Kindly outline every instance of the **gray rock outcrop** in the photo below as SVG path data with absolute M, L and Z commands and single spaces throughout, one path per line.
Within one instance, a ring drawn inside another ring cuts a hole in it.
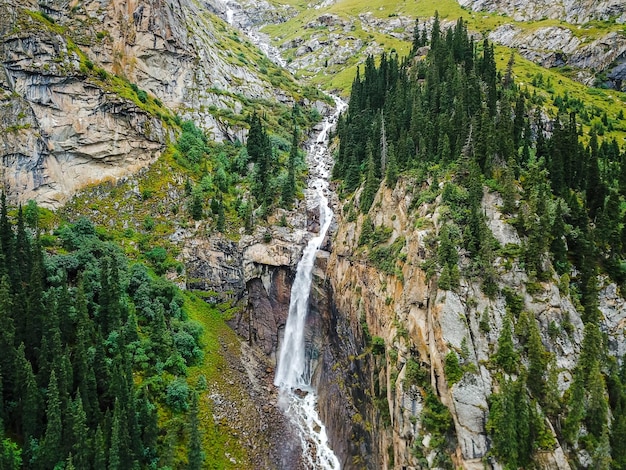
M 6 0 L 0 6 L 0 103 L 0 131 L 6 136 L 0 143 L 0 157 L 2 161 L 2 183 L 11 201 L 36 199 L 45 206 L 58 207 L 78 189 L 92 183 L 120 177 L 151 164 L 163 151 L 167 142 L 176 139 L 168 120 L 172 115 L 168 108 L 173 109 L 184 118 L 192 118 L 217 141 L 241 139 L 245 132 L 241 125 L 220 117 L 216 110 L 227 109 L 229 113 L 240 113 L 247 100 L 261 99 L 290 104 L 295 100 L 284 88 L 279 89 L 248 63 L 264 58 L 260 52 L 253 52 L 243 60 L 222 43 L 228 36 L 240 41 L 235 32 L 202 4 L 189 0 L 151 0 L 127 2 L 119 0 L 88 0 L 80 3 L 57 0 L 35 1 Z M 249 42 L 246 50 L 255 50 Z
M 569 66 L 579 69 L 579 80 L 589 85 L 593 84 L 595 77 L 591 70 L 600 71 L 610 69 L 619 69 L 626 60 L 626 35 L 616 32 L 610 32 L 595 40 L 587 42 L 575 35 L 568 27 L 553 26 L 527 30 L 512 24 L 504 24 L 488 34 L 491 41 L 516 49 L 525 58 L 548 68 L 555 67 Z M 615 80 L 621 76 L 617 70 Z M 618 89 L 622 86 L 620 81 Z
M 462 7 L 477 11 L 495 12 L 508 15 L 517 21 L 523 21 L 540 20 L 546 18 L 564 20 L 570 23 L 580 24 L 595 20 L 614 20 L 620 23 L 626 22 L 626 4 L 621 0 L 560 0 L 556 1 L 544 0 L 538 0 L 528 1 L 520 0 L 512 2 L 505 0 L 457 0 Z

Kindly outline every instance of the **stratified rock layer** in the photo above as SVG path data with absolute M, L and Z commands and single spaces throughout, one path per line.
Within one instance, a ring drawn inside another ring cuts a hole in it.
M 489 299 L 477 283 L 463 278 L 455 291 L 437 289 L 437 274 L 428 279 L 422 267 L 433 255 L 432 240 L 446 221 L 440 214 L 444 207 L 439 197 L 433 203 L 412 207 L 415 198 L 419 198 L 420 188 L 427 189 L 427 184 L 402 178 L 393 190 L 382 185 L 368 214 L 375 227 L 384 226 L 393 229 L 387 245 L 403 236 L 405 241 L 394 275 L 381 271 L 368 259 L 366 251 L 358 243 L 364 216 L 349 220 L 341 214 L 326 273 L 331 299 L 327 323 L 328 349 L 323 358 L 328 361 L 320 374 L 320 403 L 322 416 L 326 419 L 332 441 L 347 468 L 388 468 L 393 461 L 394 468 L 418 468 L 422 466 L 414 449 L 421 448 L 426 459 L 434 459 L 437 450 L 428 448 L 430 437 L 422 424 L 424 404 L 423 390 L 407 384 L 407 363 L 417 361 L 427 373 L 426 380 L 439 399 L 450 411 L 454 426 L 456 450 L 452 452 L 452 460 L 456 467 L 481 469 L 492 445 L 485 426 L 489 415 L 489 396 L 498 391 L 490 363 L 507 314 L 507 303 L 502 292 Z M 560 292 L 557 276 L 528 290 L 529 278 L 517 263 L 497 257 L 495 262 L 500 290 L 509 289 L 519 295 L 530 318 L 537 322 L 544 347 L 554 356 L 557 385 L 561 394 L 570 386 L 582 342 L 584 324 L 566 292 Z M 624 354 L 623 336 L 626 325 L 626 303 L 617 293 L 615 285 L 608 283 L 600 291 L 599 299 L 603 315 L 602 328 L 607 335 L 610 353 L 618 357 Z M 503 203 L 497 194 L 486 191 L 483 198 L 483 212 L 488 226 L 501 247 L 524 243 L 497 208 Z M 570 468 L 558 442 L 552 450 L 543 452 L 538 460 L 543 468 L 558 469 Z M 456 352 L 464 372 L 459 381 L 451 384 L 446 376 L 444 365 L 449 352 Z M 372 460 L 354 462 L 347 457 L 361 454 L 367 448 Z M 355 435 L 359 445 L 345 446 L 346 435 Z M 368 337 L 377 339 L 379 349 L 375 355 Z M 461 249 L 461 265 L 469 262 Z M 385 419 L 384 406 L 389 406 L 389 417 Z M 381 338 L 385 346 L 384 354 L 380 350 Z
M 241 113 L 244 100 L 261 99 L 290 104 L 295 101 L 288 92 L 271 84 L 268 77 L 236 58 L 224 43 L 224 37 L 234 33 L 202 4 L 191 0 L 117 0 L 73 2 L 49 0 L 43 2 L 7 0 L 0 4 L 0 128 L 5 137 L 0 144 L 2 164 L 2 183 L 12 201 L 36 199 L 45 206 L 58 207 L 78 189 L 90 183 L 119 178 L 153 162 L 175 137 L 166 117 L 171 114 L 164 106 L 172 108 L 184 117 L 193 119 L 217 141 L 242 139 L 244 127 L 215 116 L 219 108 Z M 263 54 L 256 51 L 248 60 L 261 59 Z

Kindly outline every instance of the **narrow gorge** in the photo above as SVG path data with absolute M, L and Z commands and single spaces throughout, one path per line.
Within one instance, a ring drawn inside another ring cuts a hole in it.
M 626 121 L 625 112 L 626 10 L 622 2 L 448 0 L 425 2 L 314 0 L 306 4 L 289 0 L 0 0 L 0 347 L 8 352 L 0 360 L 0 469 L 162 469 L 391 470 L 513 468 L 626 470 Z
M 329 132 L 336 126 L 339 115 L 347 106 L 341 99 L 335 98 L 336 107 L 332 114 L 322 122 L 320 131 L 314 138 L 308 148 L 307 159 L 309 167 L 309 182 L 305 195 L 307 206 L 319 212 L 319 225 L 318 232 L 308 243 L 298 264 L 291 292 L 289 311 L 278 358 L 274 383 L 279 389 L 279 405 L 298 427 L 303 435 L 301 442 L 308 468 L 324 470 L 339 470 L 339 461 L 328 445 L 326 429 L 317 412 L 317 391 L 312 385 L 312 377 L 315 372 L 316 360 L 316 346 L 304 339 L 311 334 L 307 330 L 309 307 L 309 298 L 312 285 L 312 276 L 318 251 L 326 236 L 333 219 L 333 212 L 329 206 L 329 179 L 332 166 L 332 158 L 328 146 Z M 309 448 L 309 441 L 314 442 L 314 448 Z

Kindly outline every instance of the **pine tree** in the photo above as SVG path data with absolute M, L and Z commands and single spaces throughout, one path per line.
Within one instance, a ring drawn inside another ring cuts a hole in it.
M 0 263 L 1 273 L 4 274 L 15 271 L 10 268 L 14 266 L 13 261 L 13 257 L 14 239 L 8 217 L 8 213 L 6 199 L 6 195 L 3 190 L 0 196 L 0 250 L 2 263 Z
M 282 199 L 284 207 L 289 208 L 291 207 L 294 201 L 296 189 L 295 173 L 295 169 L 298 152 L 298 144 L 299 146 L 297 129 L 294 125 L 291 148 L 288 161 L 288 173 L 282 189 Z
M 451 282 L 450 267 L 446 264 L 442 269 L 438 281 L 438 288 L 441 290 L 450 290 L 452 287 Z
M 434 49 L 437 47 L 439 42 L 441 33 L 441 29 L 438 10 L 436 10 L 434 15 L 433 22 L 431 29 L 431 48 Z
M 271 143 L 258 115 L 254 114 L 251 119 L 250 130 L 248 134 L 247 149 L 250 160 L 255 163 L 254 184 L 254 192 L 257 196 L 257 200 L 266 207 L 270 207 L 273 196 L 270 185 L 270 179 L 273 169 L 273 159 L 274 157 Z
M 42 329 L 45 319 L 47 310 L 44 304 L 44 275 L 43 256 L 39 247 L 34 247 L 32 259 L 32 269 L 24 273 L 24 277 L 29 277 L 27 294 L 23 336 L 24 340 L 26 356 L 30 361 L 35 361 L 36 354 L 35 351 L 41 347 Z M 26 252 L 25 256 L 31 257 L 29 248 L 25 247 Z M 19 247 L 23 245 L 19 241 L 19 232 L 18 235 L 18 250 L 22 251 Z M 25 264 L 30 264 L 27 260 Z
M 621 155 L 620 163 L 619 168 L 620 169 L 618 177 L 618 183 L 619 191 L 621 195 L 626 196 L 626 150 Z
M 597 437 L 602 436 L 606 429 L 607 423 L 608 404 L 606 398 L 606 388 L 604 378 L 600 370 L 600 366 L 599 361 L 595 360 L 592 365 L 587 382 L 587 389 L 588 399 L 585 408 L 585 424 L 590 434 Z
M 13 318 L 13 306 L 8 278 L 5 274 L 0 281 L 0 351 L 3 351 L 0 355 L 0 374 L 3 378 L 7 390 L 13 390 L 16 384 L 15 372 L 16 368 L 15 343 L 15 328 Z
M 390 188 L 394 188 L 397 182 L 398 176 L 398 168 L 396 154 L 394 145 L 390 142 L 388 150 L 388 160 L 386 168 L 385 179 L 386 186 Z
M 567 255 L 567 249 L 564 238 L 565 232 L 565 226 L 563 218 L 563 211 L 562 202 L 560 199 L 557 204 L 554 218 L 554 222 L 552 226 L 552 241 L 550 247 L 550 249 L 553 255 L 553 263 L 557 272 L 562 275 L 567 271 L 568 264 Z
M 386 170 L 388 158 L 388 145 L 386 132 L 385 127 L 385 119 L 384 114 L 381 110 L 380 119 L 380 123 L 381 127 L 380 134 L 380 170 L 382 175 L 386 174 Z
M 3 253 L 9 252 L 12 239 L 12 233 L 8 217 L 8 209 L 7 205 L 6 194 L 3 190 L 0 195 L 0 247 Z
M 481 75 L 487 86 L 487 104 L 491 116 L 495 115 L 496 111 L 497 96 L 496 83 L 496 72 L 495 55 L 493 45 L 492 43 L 491 45 L 486 37 L 483 42 L 483 56 L 481 64 Z
M 31 364 L 25 356 L 25 348 L 23 342 L 18 349 L 16 360 L 18 367 L 17 374 L 19 383 L 17 397 L 19 397 L 18 414 L 21 418 L 21 433 L 27 440 L 31 437 L 39 437 L 41 428 L 40 424 L 41 398 L 40 393 Z M 25 457 L 30 458 L 30 454 Z
M 95 367 L 93 361 L 88 355 L 88 351 L 92 342 L 90 334 L 90 328 L 92 324 L 89 319 L 84 291 L 80 282 L 78 289 L 76 302 L 77 328 L 74 367 L 74 371 L 75 383 L 80 393 L 83 408 L 86 414 L 87 422 L 90 426 L 94 426 L 99 420 L 99 403 L 97 393 L 97 383 L 94 371 Z
M 44 468 L 55 468 L 56 464 L 63 461 L 65 457 L 63 454 L 63 427 L 61 413 L 61 404 L 57 380 L 55 371 L 52 370 L 47 392 L 47 401 L 46 418 L 47 422 L 45 434 L 40 450 L 41 454 L 40 461 Z
M 529 327 L 528 352 L 529 363 L 528 372 L 528 387 L 532 393 L 536 398 L 541 399 L 545 394 L 545 375 L 547 368 L 548 354 L 543 345 L 537 323 L 534 319 L 531 319 Z
M 418 49 L 425 45 L 422 41 L 421 31 L 419 25 L 419 19 L 416 19 L 415 24 L 413 31 L 412 52 L 412 54 L 415 54 Z
M 22 207 L 21 204 L 18 208 L 18 215 L 15 239 L 14 258 L 12 261 L 15 262 L 13 269 L 10 269 L 9 273 L 15 273 L 16 278 L 16 282 L 27 284 L 33 280 L 32 275 L 34 270 L 30 263 L 38 260 L 33 260 L 33 255 L 41 259 L 41 254 L 40 250 L 31 251 L 31 245 L 30 238 L 26 230 Z
M 109 446 L 108 465 L 107 470 L 121 470 L 125 468 L 123 465 L 121 453 L 122 441 L 122 433 L 121 429 L 123 425 L 121 421 L 119 401 L 115 401 L 115 410 L 111 427 L 110 448 Z
M 598 159 L 598 145 L 597 136 L 593 129 L 590 133 L 589 151 L 586 172 L 586 193 L 587 205 L 589 212 L 589 217 L 593 220 L 597 216 L 604 205 L 606 190 L 604 184 L 601 180 Z
M 76 470 L 76 466 L 74 464 L 74 459 L 71 453 L 70 453 L 67 458 L 65 462 L 65 466 L 64 470 Z
M 263 144 L 264 135 L 262 125 L 260 118 L 255 112 L 251 117 L 249 123 L 250 127 L 246 144 L 247 152 L 251 161 L 256 163 L 261 159 L 264 151 L 264 142 Z
M 555 355 L 552 355 L 549 364 L 547 381 L 546 379 L 544 390 L 544 397 L 541 401 L 542 409 L 545 414 L 551 418 L 557 417 L 561 411 L 561 395 L 558 387 L 559 371 L 556 361 Z
M 502 212 L 512 215 L 516 208 L 516 199 L 517 189 L 514 177 L 514 172 L 509 164 L 502 169 L 502 188 L 501 193 L 503 201 Z
M 200 191 L 194 191 L 192 195 L 191 215 L 194 220 L 201 220 L 203 217 L 203 211 L 202 196 Z
M 524 135 L 525 113 L 525 101 L 523 93 L 519 93 L 516 100 L 515 107 L 513 125 L 513 142 L 516 153 L 522 143 L 522 136 Z
M 87 424 L 87 420 L 85 412 L 83 408 L 81 396 L 79 392 L 76 399 L 71 402 L 69 413 L 70 424 L 69 429 L 70 438 L 68 439 L 70 447 L 70 455 L 72 455 L 74 465 L 80 469 L 85 468 L 89 468 L 93 458 L 93 451 L 89 437 L 90 433 Z
M 515 469 L 518 457 L 517 423 L 515 417 L 514 386 L 510 381 L 505 381 L 501 388 L 501 392 L 492 394 L 489 399 L 490 403 L 489 410 L 489 419 L 486 426 L 492 437 L 495 455 L 502 458 L 511 463 Z
M 368 148 L 367 171 L 364 188 L 361 194 L 360 204 L 360 208 L 363 213 L 367 213 L 369 210 L 372 204 L 379 186 L 379 181 L 376 176 L 375 163 L 372 155 L 371 148 Z
M 504 318 L 502 331 L 498 339 L 498 350 L 495 357 L 497 364 L 506 372 L 510 374 L 514 373 L 517 369 L 518 354 L 515 350 L 512 337 L 511 324 L 509 317 L 508 316 Z
M 626 469 L 626 448 L 623 444 L 626 438 L 626 411 L 623 407 L 626 405 L 624 397 L 619 397 L 621 398 L 613 414 L 613 419 L 611 427 L 610 442 L 612 451 L 611 454 L 613 460 L 612 467 L 617 470 L 622 470 Z
M 159 430 L 157 424 L 157 413 L 156 408 L 148 399 L 144 391 L 138 405 L 138 423 L 142 433 L 142 444 L 144 459 L 144 461 L 148 466 L 157 460 L 157 441 Z
M 358 242 L 358 245 L 361 246 L 368 244 L 372 239 L 374 232 L 374 227 L 370 217 L 366 215 L 363 220 L 362 226 L 361 227 L 361 231 Z
M 94 457 L 93 470 L 107 470 L 106 461 L 106 449 L 104 435 L 102 429 L 100 425 L 98 425 L 94 438 Z
M 602 334 L 596 322 L 589 322 L 585 326 L 581 352 L 574 372 L 572 385 L 570 385 L 567 415 L 564 421 L 563 432 L 566 438 L 572 443 L 576 443 L 580 432 L 580 425 L 583 421 L 594 428 L 594 432 L 599 432 L 596 436 L 601 434 L 603 427 L 603 422 L 606 422 L 606 406 L 604 394 L 604 381 L 599 369 L 599 365 L 604 358 L 604 348 Z
M 188 426 L 189 430 L 188 461 L 188 470 L 199 470 L 203 467 L 204 456 L 202 450 L 201 433 L 200 435 L 198 412 L 198 396 L 197 392 L 192 393 L 192 397 L 189 415 L 189 422 Z

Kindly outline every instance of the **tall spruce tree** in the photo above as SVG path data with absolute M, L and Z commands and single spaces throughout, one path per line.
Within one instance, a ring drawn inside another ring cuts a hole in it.
M 50 381 L 47 388 L 46 431 L 39 452 L 38 463 L 44 468 L 55 468 L 57 464 L 66 459 L 63 453 L 63 429 L 61 403 L 56 375 L 54 369 L 50 376 Z
M 197 392 L 192 393 L 188 427 L 189 431 L 189 440 L 187 457 L 188 459 L 188 463 L 187 468 L 190 470 L 199 470 L 203 468 L 204 456 L 202 449 L 202 445 L 198 413 L 198 396 Z
M 283 185 L 282 192 L 282 200 L 284 207 L 289 208 L 293 205 L 296 191 L 296 187 L 295 168 L 298 155 L 299 141 L 297 127 L 294 126 L 292 137 L 292 141 L 291 148 L 288 160 L 287 177 Z
M 361 195 L 360 204 L 360 208 L 363 213 L 365 213 L 370 209 L 379 186 L 379 181 L 376 175 L 376 169 L 374 160 L 371 149 L 368 146 L 367 171 L 364 188 Z

